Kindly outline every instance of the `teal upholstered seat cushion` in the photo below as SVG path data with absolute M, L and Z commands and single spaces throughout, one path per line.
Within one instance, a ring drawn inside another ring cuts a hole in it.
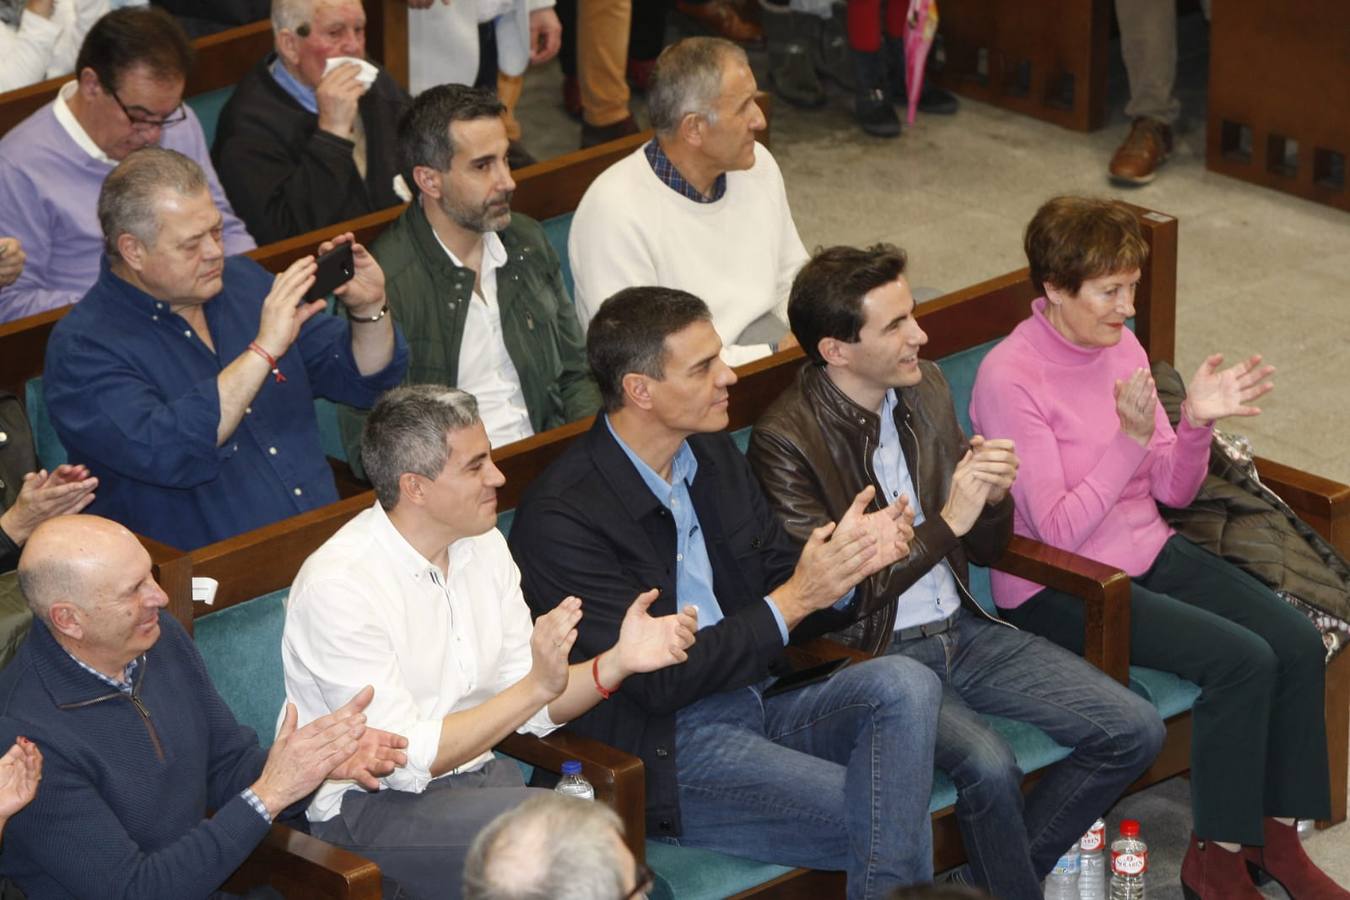
M 1158 710 L 1162 718 L 1166 719 L 1191 708 L 1199 696 L 1200 688 L 1195 684 L 1172 673 L 1139 666 L 1130 666 L 1130 689 L 1151 702 Z
M 34 447 L 40 466 L 49 471 L 68 461 L 68 455 L 51 422 L 46 406 L 41 376 L 28 380 L 25 386 L 25 401 L 27 413 L 33 435 Z
M 564 285 L 570 297 L 575 300 L 574 283 L 568 253 L 568 240 L 573 214 L 570 212 L 544 220 L 540 223 L 547 239 L 559 257 Z
M 224 106 L 234 92 L 234 86 L 227 87 L 186 98 L 186 103 L 196 114 L 200 122 L 205 138 L 206 147 L 213 145 L 221 112 Z
M 789 872 L 791 868 L 744 859 L 708 850 L 678 846 L 648 839 L 646 846 L 647 865 L 654 871 L 655 879 L 650 896 L 655 900 L 718 900 L 767 882 Z
M 194 624 L 194 637 L 216 689 L 241 723 L 255 729 L 262 746 L 267 747 L 272 743 L 278 717 L 285 699 L 284 678 L 281 655 L 281 640 L 285 617 L 284 600 L 288 593 L 288 588 L 198 618 Z

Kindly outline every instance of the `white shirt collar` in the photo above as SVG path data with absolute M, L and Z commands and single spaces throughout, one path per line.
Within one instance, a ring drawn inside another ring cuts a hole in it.
M 75 117 L 68 105 L 68 100 L 78 89 L 78 81 L 70 81 L 61 87 L 53 103 L 53 108 L 56 119 L 76 144 L 93 159 L 112 166 L 116 163 L 95 143 Z
M 490 269 L 495 270 L 505 264 L 508 260 L 508 256 L 497 232 L 487 232 L 482 234 L 483 248 L 483 261 L 481 265 L 480 278 Z M 447 247 L 433 227 L 432 232 L 437 242 L 455 266 L 463 268 L 465 264 Z
M 409 576 L 418 580 L 430 577 L 435 573 L 435 577 L 444 582 L 445 578 L 434 565 L 412 546 L 397 528 L 381 505 L 377 502 L 373 505 L 374 515 L 373 527 L 377 536 L 390 554 L 394 562 Z M 448 550 L 448 568 L 450 572 L 468 565 L 473 556 L 473 539 L 462 538 L 450 544 Z

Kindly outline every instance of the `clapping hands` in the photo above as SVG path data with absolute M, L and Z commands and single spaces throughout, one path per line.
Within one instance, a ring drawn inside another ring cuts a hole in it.
M 1262 357 L 1258 355 L 1220 371 L 1224 355 L 1215 353 L 1204 360 L 1189 383 L 1182 410 L 1189 423 L 1196 427 L 1207 427 L 1215 421 L 1231 416 L 1254 416 L 1260 414 L 1260 409 L 1249 404 L 1273 389 L 1273 383 L 1267 380 L 1275 371 L 1274 366 L 1261 366 Z

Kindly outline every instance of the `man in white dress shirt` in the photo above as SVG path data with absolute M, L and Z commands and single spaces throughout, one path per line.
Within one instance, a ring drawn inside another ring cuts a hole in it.
M 365 712 L 370 724 L 408 737 L 408 761 L 371 794 L 352 782 L 327 782 L 307 809 L 313 834 L 373 860 L 410 897 L 457 896 L 463 862 L 473 837 L 483 825 L 529 796 L 515 762 L 494 758 L 490 748 L 514 730 L 544 735 L 604 700 L 627 676 L 683 662 L 697 626 L 694 608 L 656 619 L 647 614 L 656 590 L 636 597 L 614 646 L 594 658 L 568 665 L 583 601 L 569 596 L 532 625 L 516 567 L 496 524 L 496 491 L 505 481 L 491 460 L 489 443 L 473 396 L 452 388 L 415 384 L 389 391 L 369 414 L 363 439 L 364 464 L 379 501 L 347 524 L 305 562 L 288 597 L 282 652 L 288 697 L 298 706 L 301 724 L 335 709 L 363 685 L 375 685 L 375 699 Z

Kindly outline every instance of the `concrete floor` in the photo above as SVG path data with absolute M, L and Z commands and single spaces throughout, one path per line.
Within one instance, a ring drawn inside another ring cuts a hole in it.
M 1233 360 L 1258 351 L 1277 367 L 1276 390 L 1263 401 L 1263 415 L 1227 426 L 1250 437 L 1257 453 L 1350 484 L 1350 428 L 1344 391 L 1350 378 L 1350 214 L 1208 172 L 1203 165 L 1207 27 L 1197 13 L 1181 20 L 1178 92 L 1184 105 L 1175 154 L 1152 185 L 1126 191 L 1107 181 L 1106 162 L 1126 131 L 1124 74 L 1117 50 L 1113 61 L 1110 122 L 1097 133 L 1082 134 L 965 99 L 955 117 L 922 116 L 896 141 L 868 138 L 852 124 L 850 98 L 837 90 L 824 110 L 801 111 L 777 101 L 772 122 L 772 146 L 785 178 L 796 224 L 806 245 L 892 241 L 909 251 L 912 282 L 952 290 L 1022 267 L 1021 232 L 1036 209 L 1046 199 L 1062 192 L 1117 197 L 1177 216 L 1180 223 L 1177 366 L 1188 377 L 1207 354 L 1221 350 Z M 1121 802 L 1108 819 L 1112 834 L 1122 818 L 1139 817 L 1152 850 L 1151 898 L 1180 898 L 1178 873 L 1190 827 L 1188 781 L 1175 779 Z M 580 127 L 563 115 L 559 101 L 560 72 L 556 63 L 530 73 L 521 110 L 528 145 L 541 159 L 576 149 Z M 1350 885 L 1350 824 L 1312 836 L 1306 848 L 1341 884 Z M 752 64 L 766 87 L 764 53 L 751 52 Z M 1271 884 L 1262 892 L 1280 898 L 1284 891 Z

